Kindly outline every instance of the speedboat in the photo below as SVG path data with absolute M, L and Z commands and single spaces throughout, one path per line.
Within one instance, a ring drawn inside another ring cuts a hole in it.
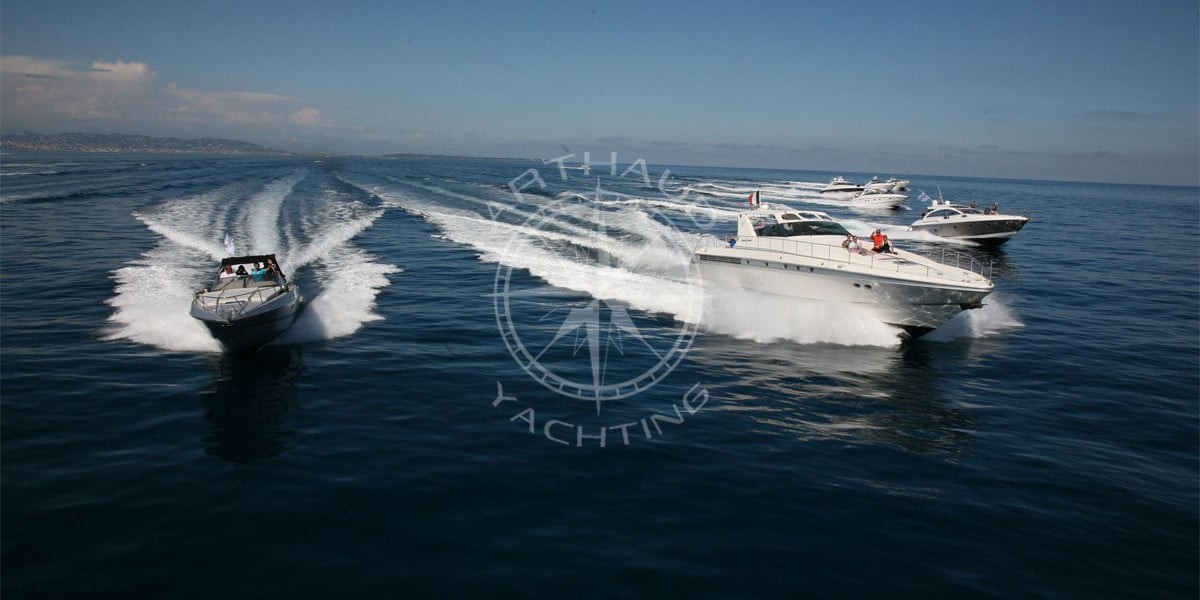
M 803 300 L 843 303 L 858 307 L 880 321 L 902 328 L 909 336 L 916 337 L 932 331 L 962 311 L 981 307 L 983 299 L 995 289 L 982 263 L 964 254 L 946 251 L 936 259 L 901 250 L 875 252 L 847 244 L 852 236 L 842 225 L 825 213 L 766 204 L 739 214 L 737 236 L 726 245 L 708 245 L 695 250 L 691 263 L 707 286 L 743 288 Z
M 856 193 L 864 191 L 864 187 L 856 184 L 840 176 L 835 176 L 821 191 L 821 193 Z
M 1021 215 L 1010 215 L 1000 214 L 998 205 L 994 204 L 982 212 L 974 206 L 954 204 L 949 201 L 932 200 L 930 205 L 909 228 L 914 231 L 924 231 L 943 237 L 967 240 L 983 245 L 998 246 L 1004 243 L 1017 234 L 1029 222 L 1029 217 Z
M 201 321 L 218 341 L 234 352 L 246 352 L 259 348 L 290 327 L 296 316 L 299 303 L 299 291 L 297 286 L 288 282 L 273 254 L 230 257 L 223 259 L 212 285 L 195 292 L 190 312 L 191 316 Z
M 907 194 L 896 193 L 877 188 L 869 188 L 847 200 L 854 204 L 882 208 L 898 209 L 908 198 Z
M 893 193 L 904 192 L 908 190 L 909 180 L 897 180 L 894 176 L 885 181 L 876 176 L 871 179 L 868 183 L 863 186 L 865 190 L 880 190 L 886 193 Z

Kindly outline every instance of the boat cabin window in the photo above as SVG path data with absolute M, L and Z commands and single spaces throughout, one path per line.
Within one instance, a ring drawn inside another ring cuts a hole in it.
M 850 233 L 836 221 L 811 221 L 776 223 L 765 224 L 762 229 L 757 229 L 758 235 L 763 236 L 785 237 L 796 236 L 823 235 L 833 235 L 844 236 Z

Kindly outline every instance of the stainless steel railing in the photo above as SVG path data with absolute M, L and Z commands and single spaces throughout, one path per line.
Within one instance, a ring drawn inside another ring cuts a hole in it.
M 201 309 L 220 315 L 227 320 L 238 317 L 249 308 L 259 306 L 278 295 L 288 291 L 288 284 L 248 288 L 228 287 L 219 290 L 217 296 L 210 295 L 214 290 L 206 288 L 194 293 L 194 300 Z

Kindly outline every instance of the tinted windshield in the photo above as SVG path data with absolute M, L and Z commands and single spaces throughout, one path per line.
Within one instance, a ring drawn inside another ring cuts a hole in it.
M 846 236 L 849 232 L 837 222 L 831 221 L 804 221 L 770 225 L 759 231 L 759 235 L 768 236 L 795 236 L 818 235 L 831 235 Z

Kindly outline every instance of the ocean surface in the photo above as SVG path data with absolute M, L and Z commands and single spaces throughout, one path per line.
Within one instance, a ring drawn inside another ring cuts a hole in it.
M 878 212 L 822 197 L 817 191 L 835 174 L 863 181 L 876 173 L 669 167 L 620 156 L 616 165 L 456 158 L 236 158 L 5 152 L 0 158 L 0 525 L 3 597 L 779 597 L 1197 597 L 1200 574 L 1200 330 L 1200 192 L 1192 188 L 911 176 L 912 196 L 903 210 Z M 755 189 L 769 202 L 826 211 L 859 234 L 882 227 L 900 247 L 931 255 L 954 249 L 990 266 L 997 290 L 986 302 L 916 342 L 850 309 L 706 287 L 686 268 L 693 247 L 734 233 L 735 216 Z M 301 291 L 305 307 L 291 330 L 250 356 L 226 354 L 188 312 L 192 291 L 210 283 L 227 233 L 240 253 L 272 252 Z M 1014 240 L 994 251 L 905 231 L 920 212 L 919 191 L 965 202 L 976 200 L 1034 219 Z

